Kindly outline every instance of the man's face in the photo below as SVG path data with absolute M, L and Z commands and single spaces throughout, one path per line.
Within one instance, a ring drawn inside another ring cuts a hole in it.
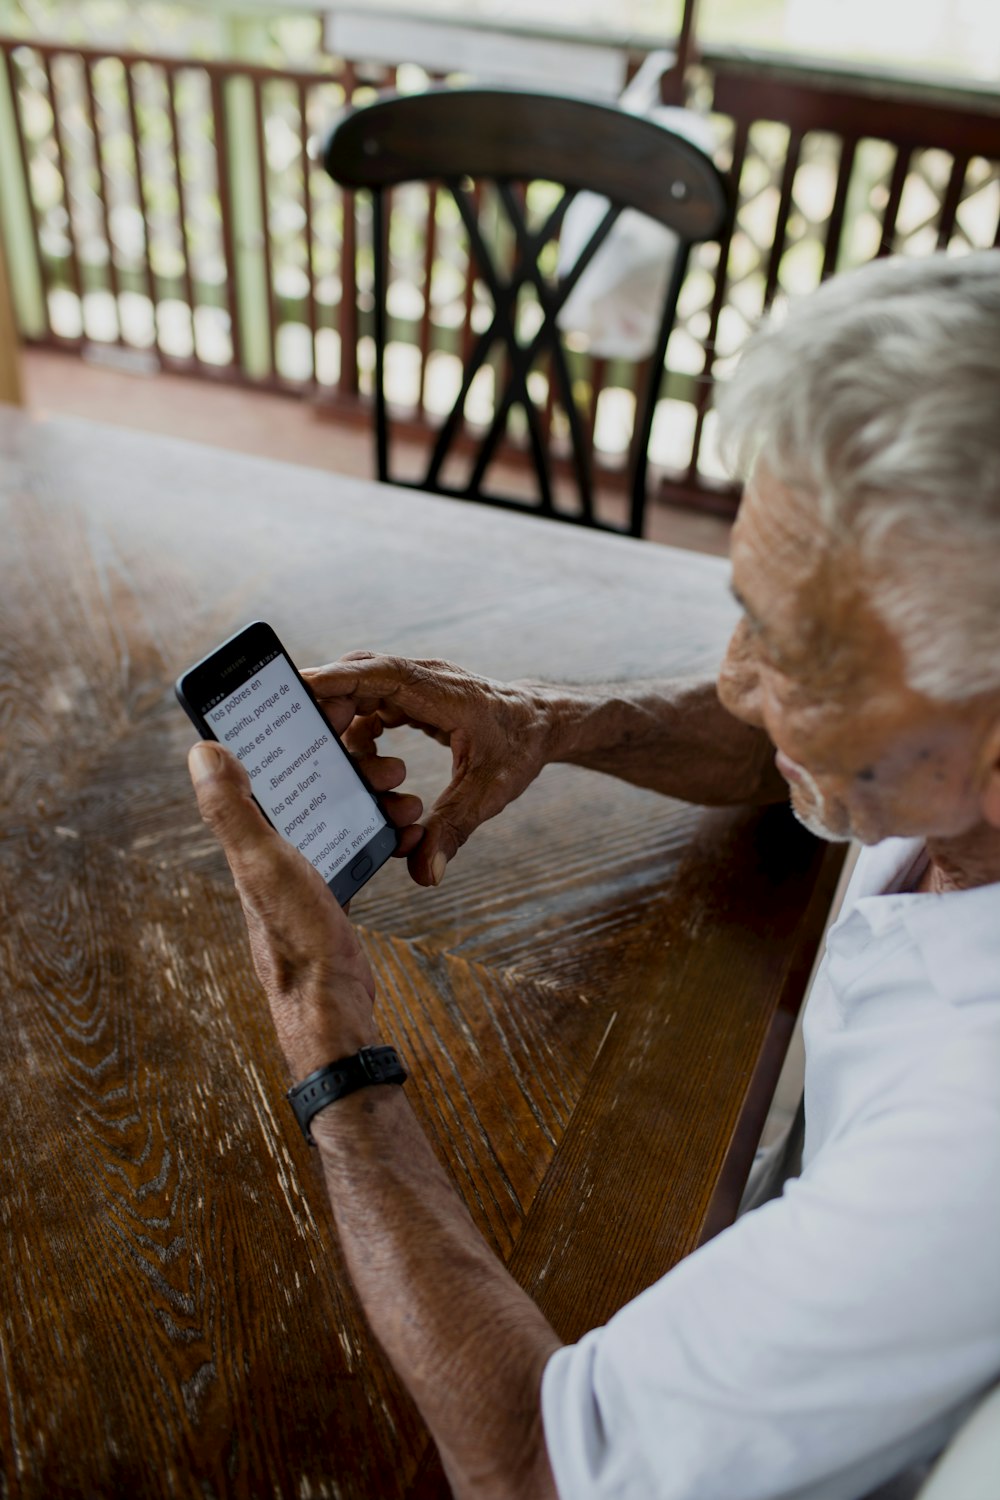
M 907 687 L 901 649 L 868 600 L 877 596 L 877 580 L 866 578 L 854 548 L 831 546 L 805 502 L 766 474 L 758 472 L 747 488 L 731 540 L 733 589 L 745 612 L 730 643 L 719 681 L 720 699 L 733 715 L 764 728 L 775 746 L 777 767 L 789 782 L 793 809 L 801 821 L 822 837 L 874 843 L 892 834 L 951 838 L 967 832 L 981 821 L 982 744 L 987 723 L 981 706 L 937 703 Z

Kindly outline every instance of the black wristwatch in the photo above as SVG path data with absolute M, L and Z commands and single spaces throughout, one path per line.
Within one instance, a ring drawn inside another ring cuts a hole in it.
M 307 1142 L 312 1146 L 317 1145 L 310 1128 L 311 1121 L 317 1113 L 338 1100 L 365 1087 L 380 1084 L 403 1084 L 408 1077 L 394 1048 L 387 1045 L 362 1047 L 358 1052 L 317 1069 L 289 1091 L 287 1096 Z

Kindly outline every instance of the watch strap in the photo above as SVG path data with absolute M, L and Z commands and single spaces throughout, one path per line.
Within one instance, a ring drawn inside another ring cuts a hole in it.
M 403 1084 L 408 1077 L 394 1048 L 388 1045 L 366 1046 L 354 1054 L 337 1060 L 315 1070 L 286 1094 L 307 1142 L 312 1146 L 317 1145 L 309 1125 L 317 1113 L 338 1100 L 365 1087 L 381 1084 Z

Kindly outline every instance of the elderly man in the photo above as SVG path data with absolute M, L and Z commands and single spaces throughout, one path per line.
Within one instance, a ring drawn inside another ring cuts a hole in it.
M 502 810 L 550 761 L 570 761 L 698 802 L 772 801 L 790 786 L 794 811 L 821 836 L 866 844 L 806 1008 L 806 1134 L 801 1174 L 577 1344 L 567 1348 L 482 1242 L 418 1128 L 402 1088 L 368 1087 L 322 1109 L 312 1126 L 351 1273 L 374 1329 L 430 1424 L 457 1496 L 721 1500 L 784 1496 L 852 1500 L 934 1453 L 1000 1368 L 1000 350 L 1000 254 L 879 264 L 832 281 L 753 342 L 722 405 L 728 438 L 748 477 L 732 545 L 733 588 L 744 611 L 717 684 L 620 685 L 603 691 L 492 683 L 443 664 L 360 657 L 314 672 L 311 683 L 380 789 L 400 785 L 404 768 L 375 754 L 382 725 L 414 724 L 452 745 L 455 778 L 422 826 L 407 798 L 393 801 L 414 878 L 433 885 L 478 823 Z M 349 923 L 317 874 L 257 813 L 243 769 L 216 746 L 194 748 L 190 763 L 202 812 L 223 843 L 244 903 L 254 956 L 294 1080 L 373 1042 L 373 979 Z

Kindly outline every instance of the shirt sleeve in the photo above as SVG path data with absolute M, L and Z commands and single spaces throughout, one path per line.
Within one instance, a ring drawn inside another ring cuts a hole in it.
M 854 1500 L 908 1464 L 938 1450 L 971 1400 L 1000 1372 L 1000 1111 L 995 1097 L 1000 1061 L 995 1043 L 988 1068 L 992 1088 L 971 1099 L 966 1089 L 939 1090 L 936 1100 L 887 1109 L 824 1148 L 781 1198 L 756 1209 L 682 1262 L 599 1329 L 554 1354 L 545 1369 L 542 1397 L 545 1434 L 560 1500 Z

